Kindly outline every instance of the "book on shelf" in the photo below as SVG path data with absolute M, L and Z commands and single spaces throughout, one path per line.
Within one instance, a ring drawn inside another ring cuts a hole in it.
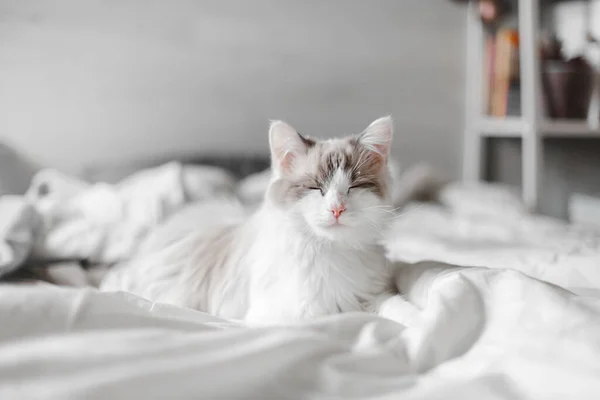
M 494 56 L 495 58 L 495 47 L 496 43 L 494 35 L 487 35 L 484 42 L 483 73 L 483 86 L 482 84 L 483 91 L 482 95 L 483 105 L 483 110 L 485 114 L 491 115 L 491 101 L 495 63 Z
M 490 35 L 485 39 L 484 60 L 484 111 L 489 115 L 500 118 L 508 116 L 515 116 L 520 115 L 521 111 L 519 65 L 519 36 L 517 31 L 512 29 L 500 29 L 494 35 Z

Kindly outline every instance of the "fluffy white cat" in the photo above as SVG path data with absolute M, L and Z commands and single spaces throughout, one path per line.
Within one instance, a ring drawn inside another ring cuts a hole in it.
M 388 165 L 389 152 L 393 134 L 393 125 L 390 116 L 373 121 L 361 134 L 343 138 L 319 141 L 301 135 L 281 120 L 270 123 L 269 138 L 272 161 L 272 177 L 261 207 L 248 217 L 239 206 L 223 204 L 206 204 L 204 214 L 197 231 L 161 249 L 151 249 L 124 267 L 109 273 L 102 286 L 103 290 L 125 290 L 156 301 L 189 307 L 227 318 L 240 319 L 250 323 L 282 323 L 341 312 L 377 310 L 385 300 L 397 293 L 392 268 L 380 243 L 387 224 L 393 216 L 389 201 L 390 187 Z

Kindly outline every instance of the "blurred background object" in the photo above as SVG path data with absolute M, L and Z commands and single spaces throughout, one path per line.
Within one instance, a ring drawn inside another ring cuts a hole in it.
M 475 0 L 477 3 L 477 9 L 482 22 L 488 29 L 493 29 L 500 25 L 502 20 L 510 11 L 511 2 L 507 0 Z M 470 0 L 452 0 L 455 2 L 461 4 L 468 4 Z
M 555 119 L 559 118 L 584 120 L 587 118 L 593 89 L 593 81 L 594 79 L 593 70 L 588 62 L 580 56 L 566 61 L 560 54 L 559 57 L 547 57 L 543 59 L 542 74 L 543 74 L 542 81 L 548 117 Z

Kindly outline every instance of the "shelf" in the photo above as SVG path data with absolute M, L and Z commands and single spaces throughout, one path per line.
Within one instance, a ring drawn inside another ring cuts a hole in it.
M 485 137 L 506 138 L 524 138 L 521 155 L 522 191 L 524 202 L 533 210 L 537 207 L 543 183 L 544 161 L 544 138 L 600 138 L 600 127 L 598 123 L 589 124 L 588 121 L 568 120 L 550 120 L 542 117 L 538 125 L 532 117 L 545 115 L 542 97 L 543 89 L 540 77 L 541 65 L 539 46 L 539 35 L 542 9 L 554 3 L 559 3 L 568 0 L 513 0 L 517 5 L 516 21 L 519 34 L 519 67 L 521 94 L 521 109 L 528 118 L 518 117 L 497 118 L 481 115 L 484 100 L 489 94 L 482 85 L 486 78 L 484 74 L 484 45 L 486 38 L 480 16 L 477 1 L 471 0 L 467 16 L 467 50 L 466 73 L 468 77 L 466 90 L 467 98 L 466 106 L 467 114 L 463 156 L 463 177 L 467 180 L 483 180 L 485 176 L 486 146 L 481 145 Z
M 579 137 L 583 138 L 588 137 L 600 137 L 600 128 L 593 128 L 588 125 L 587 121 L 569 120 L 548 120 L 542 123 L 541 130 L 544 136 L 549 137 Z
M 600 128 L 593 128 L 588 125 L 587 121 L 571 120 L 546 120 L 541 123 L 540 130 L 542 137 L 548 137 L 577 138 L 596 137 L 600 138 Z M 519 117 L 508 117 L 504 118 L 488 117 L 482 117 L 478 124 L 478 130 L 481 136 L 488 137 L 521 137 L 528 127 L 526 123 Z
M 504 118 L 490 117 L 484 117 L 479 121 L 478 128 L 480 135 L 494 137 L 520 137 L 526 126 L 525 122 L 519 117 L 508 117 Z

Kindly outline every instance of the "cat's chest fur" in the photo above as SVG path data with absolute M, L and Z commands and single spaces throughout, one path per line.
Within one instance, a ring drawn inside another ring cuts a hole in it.
M 361 311 L 380 294 L 388 289 L 390 281 L 390 271 L 382 248 L 376 245 L 360 248 L 351 248 L 338 243 L 325 243 L 314 241 L 296 232 L 283 232 L 279 229 L 277 235 L 270 235 L 267 228 L 258 236 L 252 251 L 247 259 L 250 276 L 249 307 L 245 319 L 249 323 L 260 323 L 264 321 L 286 322 L 342 312 Z

